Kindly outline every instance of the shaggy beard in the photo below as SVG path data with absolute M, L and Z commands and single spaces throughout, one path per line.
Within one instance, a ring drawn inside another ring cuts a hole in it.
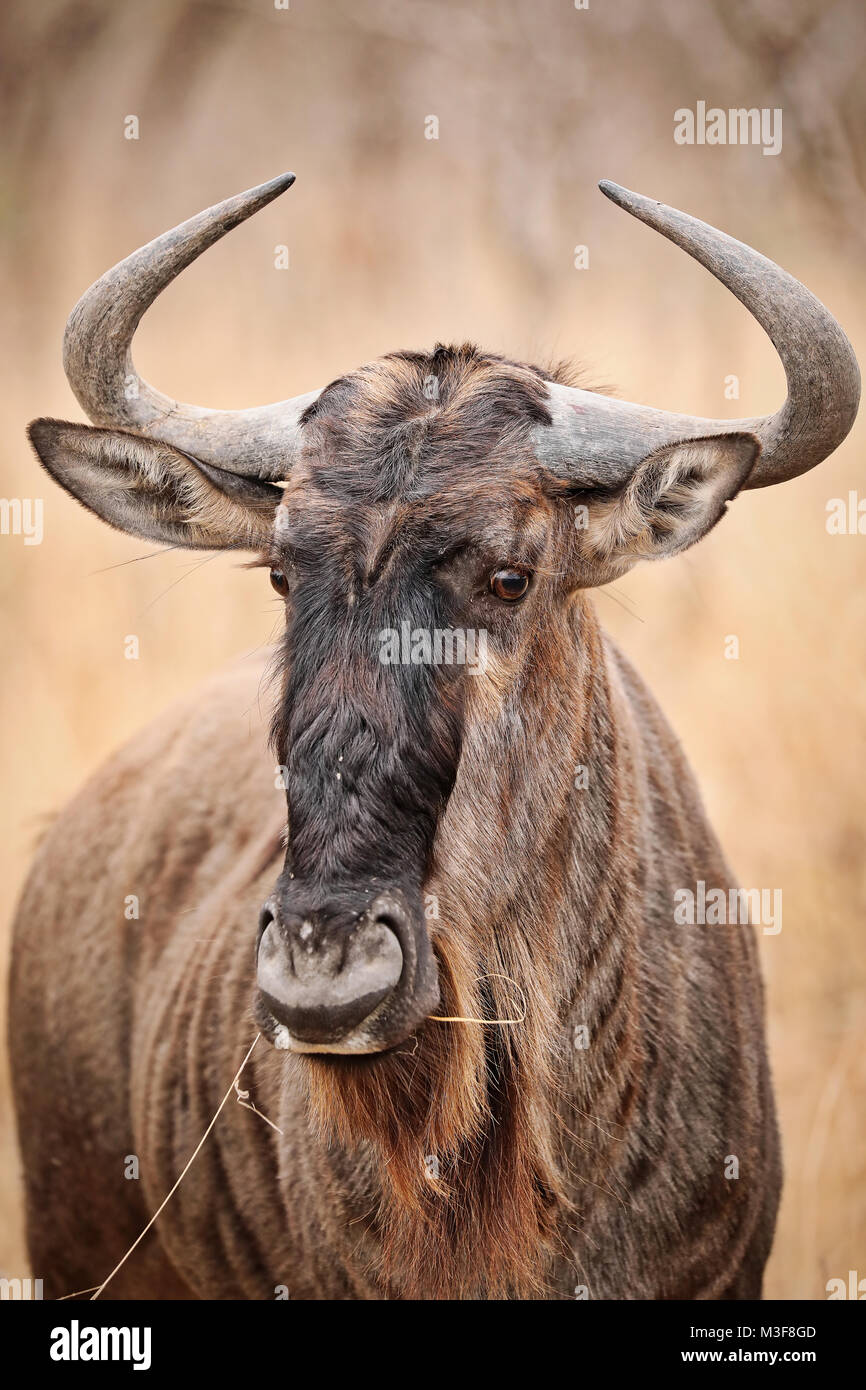
M 530 1297 L 544 1295 L 547 1271 L 561 1221 L 569 1206 L 556 1141 L 554 1053 L 558 1030 L 555 1008 L 537 981 L 538 942 L 531 944 L 516 932 L 504 946 L 491 935 L 483 964 L 463 945 L 470 933 L 442 929 L 434 941 L 444 1014 L 473 1018 L 519 1018 L 524 1009 L 513 981 L 520 981 L 527 1015 L 522 1022 L 508 1025 L 429 1022 L 403 1049 L 373 1058 L 306 1059 L 310 1116 L 321 1138 L 351 1150 L 366 1141 L 378 1155 L 381 1195 L 375 1222 L 381 1253 L 376 1274 L 396 1297 L 407 1299 Z

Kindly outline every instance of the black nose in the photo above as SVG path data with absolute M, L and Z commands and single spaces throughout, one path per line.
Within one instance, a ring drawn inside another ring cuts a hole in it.
M 257 982 L 263 1001 L 274 1017 L 289 1032 L 285 1044 L 334 1045 L 359 1029 L 399 984 L 404 964 L 403 952 L 394 927 L 401 907 L 387 895 L 382 895 L 351 925 L 335 931 L 319 913 L 305 917 L 279 914 L 273 903 L 265 907 L 257 961 Z M 364 1038 L 357 1038 L 357 1050 L 364 1051 Z

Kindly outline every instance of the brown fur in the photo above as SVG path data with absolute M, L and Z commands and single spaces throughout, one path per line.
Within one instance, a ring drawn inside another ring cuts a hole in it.
M 283 1282 L 294 1297 L 442 1298 L 566 1297 L 705 1298 L 758 1296 L 779 1194 L 778 1146 L 763 1036 L 761 988 L 750 927 L 679 927 L 672 918 L 676 887 L 733 885 L 678 744 L 639 680 L 601 633 L 584 585 L 595 561 L 674 544 L 677 515 L 693 539 L 716 520 L 735 484 L 705 486 L 707 447 L 689 444 L 649 465 L 624 499 L 593 499 L 590 535 L 575 530 L 567 480 L 550 478 L 533 460 L 529 432 L 546 417 L 543 374 L 466 348 L 393 356 L 328 387 L 307 417 L 308 447 L 283 496 L 265 562 L 294 569 L 273 734 L 279 761 L 290 766 L 287 891 L 315 891 L 379 862 L 439 907 L 426 921 L 439 971 L 441 1015 L 490 1019 L 489 1024 L 424 1022 L 391 1051 L 361 1057 L 280 1055 L 260 1044 L 243 1082 L 283 1136 L 240 1108 L 227 1110 L 144 1249 L 111 1287 L 118 1296 L 268 1297 Z M 12 1041 L 35 1273 L 61 1294 L 104 1277 L 165 1193 L 208 1122 L 252 1037 L 253 925 L 281 857 L 280 817 L 262 738 L 240 737 L 237 714 L 250 706 L 261 669 L 245 666 L 163 721 L 108 765 L 55 827 L 39 853 L 19 914 L 12 974 Z M 490 665 L 477 677 L 445 667 L 389 683 L 364 654 L 360 615 L 397 613 L 423 595 L 428 616 L 469 613 L 490 632 Z M 534 570 L 534 590 L 518 612 L 507 612 L 469 581 L 504 560 Z M 755 456 L 745 435 L 729 447 L 735 480 Z M 322 778 L 337 747 L 347 754 L 341 793 Z M 142 922 L 122 922 L 123 897 L 141 892 Z M 122 1180 L 125 1152 L 141 1157 L 142 1185 Z M 439 567 L 435 590 L 421 574 L 427 551 Z M 724 1177 L 727 1155 L 739 1156 L 741 1178 Z M 406 778 L 398 817 L 386 797 Z M 67 1165 L 58 1185 L 50 1155 Z

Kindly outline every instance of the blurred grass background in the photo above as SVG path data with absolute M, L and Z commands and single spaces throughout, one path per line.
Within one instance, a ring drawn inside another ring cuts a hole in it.
M 866 215 L 863 60 L 866 14 L 857 2 L 622 0 L 577 11 L 570 0 L 293 1 L 287 11 L 266 0 L 110 4 L 110 0 L 14 0 L 2 18 L 3 397 L 0 436 L 3 496 L 45 498 L 44 544 L 0 537 L 5 767 L 0 844 L 1 941 L 41 823 L 123 739 L 221 663 L 268 640 L 279 609 L 261 572 L 238 570 L 236 559 L 165 553 L 128 565 L 151 548 L 106 529 L 41 478 L 23 433 L 36 414 L 82 419 L 61 372 L 60 345 L 67 312 L 92 279 L 138 245 L 207 205 L 292 167 L 298 185 L 194 265 L 148 315 L 137 340 L 137 366 L 164 391 L 203 404 L 237 408 L 307 390 L 387 350 L 465 339 L 528 361 L 568 356 L 584 364 L 588 383 L 611 384 L 633 399 L 707 415 L 751 416 L 777 407 L 785 379 L 763 332 L 701 268 L 607 202 L 594 187 L 605 176 L 701 216 L 780 261 L 835 310 L 863 359 L 866 342 L 863 268 Z M 701 547 L 666 565 L 637 571 L 597 598 L 601 615 L 652 685 L 692 757 L 714 822 L 744 885 L 783 888 L 784 930 L 762 941 L 787 1181 L 766 1293 L 782 1298 L 823 1298 L 827 1278 L 866 1271 L 864 811 L 866 536 L 828 536 L 826 502 L 864 485 L 864 423 L 828 463 L 787 486 L 746 495 Z M 696 104 L 783 108 L 784 147 L 776 159 L 753 147 L 676 146 L 673 111 Z M 6 1071 L 0 1082 L 0 1272 L 25 1274 L 17 1158 Z M 123 638 L 139 635 L 141 660 L 124 660 Z M 590 269 L 573 268 L 575 245 L 589 246 Z M 290 270 L 274 269 L 275 246 L 289 246 Z M 723 659 L 727 635 L 739 636 L 740 660 Z M 725 376 L 740 378 L 740 400 L 725 400 Z M 126 116 L 139 117 L 140 139 L 124 139 Z M 427 116 L 438 116 L 439 140 L 425 139 Z

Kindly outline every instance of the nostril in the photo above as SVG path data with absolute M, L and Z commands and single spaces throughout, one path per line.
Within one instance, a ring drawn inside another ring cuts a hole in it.
M 275 921 L 275 915 L 272 907 L 270 903 L 265 903 L 262 908 L 259 917 L 257 937 L 257 949 L 268 926 Z
M 276 968 L 280 973 L 290 968 L 290 956 L 281 938 L 275 920 L 271 916 L 260 935 L 257 950 L 258 973 L 264 968 Z
M 369 907 L 369 920 L 372 925 L 392 934 L 405 950 L 411 933 L 411 919 L 403 905 L 393 893 L 387 892 L 379 895 Z
M 373 925 L 383 927 L 397 936 L 399 929 L 399 923 L 395 915 L 386 911 L 376 913 L 373 919 Z
M 360 1026 L 399 985 L 404 965 L 403 953 L 396 932 L 380 918 L 362 924 L 343 941 L 326 941 L 314 949 L 294 952 L 272 913 L 260 938 L 256 970 L 258 986 L 272 1015 L 297 1039 L 313 1043 L 333 1042 Z

